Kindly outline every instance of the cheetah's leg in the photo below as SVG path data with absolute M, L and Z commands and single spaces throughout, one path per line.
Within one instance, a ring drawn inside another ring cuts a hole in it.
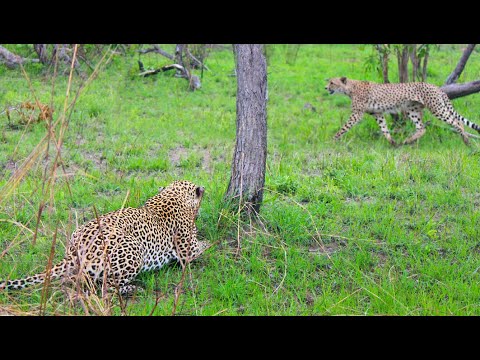
M 353 126 L 357 123 L 362 119 L 362 113 L 354 112 L 353 112 L 350 117 L 347 123 L 335 134 L 334 139 L 335 140 L 337 140 Z
M 419 105 L 411 108 L 406 111 L 407 114 L 409 118 L 414 124 L 416 128 L 416 132 L 411 136 L 405 140 L 404 140 L 403 144 L 410 144 L 414 142 L 424 135 L 426 130 L 424 125 L 422 119 L 423 108 Z
M 464 124 L 462 118 L 462 116 L 457 113 L 453 110 L 452 113 L 453 119 L 454 117 L 454 122 L 453 124 L 458 132 L 460 132 L 460 136 L 461 135 L 463 140 L 466 145 L 469 145 L 469 138 L 467 134 L 464 130 Z
M 455 128 L 457 132 L 459 132 L 462 137 L 463 140 L 466 145 L 469 145 L 469 139 L 467 134 L 465 133 L 463 124 L 461 121 L 457 120 L 457 117 L 453 110 L 453 108 L 450 110 L 446 107 L 439 109 L 431 109 L 433 115 L 451 125 Z
M 380 127 L 383 134 L 389 142 L 391 145 L 395 146 L 397 145 L 395 141 L 392 139 L 391 135 L 387 126 L 386 120 L 383 114 L 373 114 L 377 122 Z

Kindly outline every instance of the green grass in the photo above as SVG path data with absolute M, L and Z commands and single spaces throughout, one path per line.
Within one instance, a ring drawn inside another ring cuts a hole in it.
M 238 220 L 236 214 L 224 207 L 221 200 L 228 184 L 235 137 L 236 79 L 231 76 L 234 65 L 231 49 L 212 51 L 198 92 L 188 92 L 186 81 L 165 73 L 147 78 L 136 77 L 138 55 L 115 56 L 80 96 L 71 115 L 62 146 L 63 169 L 58 167 L 52 192 L 42 193 L 42 177 L 56 153 L 52 146 L 47 160 L 42 154 L 16 188 L 0 205 L 0 278 L 25 276 L 45 269 L 56 228 L 57 236 L 55 260 L 62 258 L 67 237 L 78 224 L 94 218 L 94 206 L 100 214 L 125 206 L 139 206 L 161 187 L 176 179 L 188 179 L 207 188 L 197 222 L 200 239 L 217 244 L 188 267 L 175 314 L 181 315 L 480 315 L 480 279 L 479 206 L 480 162 L 479 140 L 472 138 L 470 148 L 447 125 L 426 112 L 427 132 L 417 144 L 393 149 L 382 136 L 373 118 L 368 116 L 336 143 L 331 139 L 350 115 L 350 99 L 326 94 L 325 79 L 336 76 L 381 81 L 378 74 L 365 71 L 364 64 L 371 48 L 359 45 L 302 45 L 294 65 L 285 63 L 286 45 L 276 45 L 268 63 L 268 147 L 266 187 L 260 225 Z M 168 266 L 158 271 L 141 274 L 139 281 L 146 290 L 121 306 L 116 299 L 111 307 L 112 314 L 145 315 L 170 315 L 175 304 L 175 288 L 183 276 L 180 266 Z M 0 186 L 4 186 L 46 133 L 44 124 L 10 127 L 5 115 L 0 115 Z M 37 63 L 25 67 L 38 100 L 55 106 L 54 121 L 62 112 L 69 77 L 58 76 L 53 96 L 51 78 Z M 31 89 L 21 72 L 0 67 L 0 108 L 33 99 Z M 42 287 L 15 292 L 0 292 L 0 311 L 39 314 Z M 442 46 L 432 52 L 427 80 L 440 86 L 454 67 L 461 53 L 460 46 Z M 72 303 L 54 286 L 45 306 L 47 314 L 85 314 L 80 304 Z M 480 95 L 476 94 L 452 101 L 459 113 L 480 124 Z M 459 82 L 480 79 L 480 55 L 474 52 Z M 142 55 L 145 67 L 158 67 L 169 62 L 157 54 Z M 47 202 L 40 220 L 36 242 L 32 244 L 38 210 L 42 200 Z M 390 78 L 396 79 L 396 66 L 392 61 Z M 73 94 L 82 82 L 74 76 Z M 238 240 L 242 246 L 239 255 L 235 254 Z M 407 135 L 400 132 L 392 135 L 400 139 Z M 414 131 L 408 123 L 406 132 Z

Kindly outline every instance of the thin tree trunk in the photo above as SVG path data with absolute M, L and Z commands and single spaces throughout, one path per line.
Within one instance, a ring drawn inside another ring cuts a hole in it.
M 417 80 L 418 66 L 417 48 L 417 44 L 412 44 L 409 50 L 410 55 L 410 59 L 412 63 L 412 81 L 416 81 Z
M 175 54 L 175 62 L 180 65 L 185 66 L 183 62 L 183 58 L 184 46 L 187 44 L 178 44 L 176 45 Z
M 468 45 L 464 51 L 456 67 L 452 73 L 450 74 L 445 83 L 445 85 L 448 85 L 456 82 L 463 71 L 466 64 L 476 44 L 468 44 Z
M 237 80 L 237 92 L 236 143 L 232 162 L 231 175 L 227 191 L 225 197 L 236 202 L 240 201 L 240 206 L 243 212 L 254 215 L 259 212 L 263 197 L 263 189 L 265 181 L 265 173 L 267 149 L 267 114 L 266 110 L 267 84 L 266 61 L 261 44 L 234 44 Z
M 37 54 L 39 59 L 42 64 L 48 64 L 50 61 L 49 57 L 48 59 L 47 48 L 47 44 L 33 44 L 34 49 Z
M 397 52 L 398 61 L 399 81 L 401 83 L 405 83 L 409 81 L 408 76 L 408 67 L 409 53 L 408 44 L 404 44 L 402 47 L 401 52 L 399 49 Z
M 55 57 L 56 58 L 60 61 L 61 61 L 69 67 L 72 62 L 72 58 L 71 57 L 68 53 L 68 45 L 66 44 L 56 44 L 55 43 L 54 48 L 52 55 L 52 61 L 55 61 Z M 77 59 L 75 57 L 74 62 L 74 68 L 78 71 L 80 64 L 79 64 Z M 64 70 L 67 71 L 69 70 Z
M 383 79 L 384 83 L 390 83 L 388 69 L 389 71 L 389 50 L 387 46 L 387 44 L 376 44 L 375 46 L 380 56 L 380 59 L 382 67 L 382 71 Z
M 423 58 L 422 72 L 421 77 L 421 81 L 425 82 L 427 78 L 427 68 L 429 56 L 429 49 L 427 46 L 425 54 Z
M 389 60 L 389 54 L 385 49 L 382 56 L 382 71 L 384 83 L 390 83 L 389 78 L 388 68 L 389 66 L 388 62 Z

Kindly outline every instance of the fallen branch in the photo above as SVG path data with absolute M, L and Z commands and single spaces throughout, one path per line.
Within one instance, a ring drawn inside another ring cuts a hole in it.
M 25 62 L 38 62 L 41 60 L 37 59 L 32 59 L 24 58 L 11 52 L 5 48 L 1 46 L 0 47 L 0 61 L 4 62 L 6 66 L 10 69 L 12 69 L 19 65 L 21 65 Z
M 197 75 L 192 75 L 186 68 L 178 64 L 166 65 L 158 69 L 145 70 L 143 63 L 140 61 L 138 61 L 140 73 L 137 75 L 145 77 L 153 75 L 170 70 L 175 69 L 177 70 L 177 76 L 179 77 L 186 78 L 189 82 L 189 89 L 193 91 L 199 89 L 201 86 L 200 80 Z
M 441 88 L 447 95 L 450 99 L 454 99 L 460 97 L 466 96 L 480 91 L 480 80 L 470 82 L 461 84 L 456 84 L 454 83 L 442 86 Z

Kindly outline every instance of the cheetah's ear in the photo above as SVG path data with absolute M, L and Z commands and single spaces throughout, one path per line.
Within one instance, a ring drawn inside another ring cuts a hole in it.
M 346 84 L 347 80 L 347 78 L 345 77 L 341 77 L 340 80 L 343 84 Z

